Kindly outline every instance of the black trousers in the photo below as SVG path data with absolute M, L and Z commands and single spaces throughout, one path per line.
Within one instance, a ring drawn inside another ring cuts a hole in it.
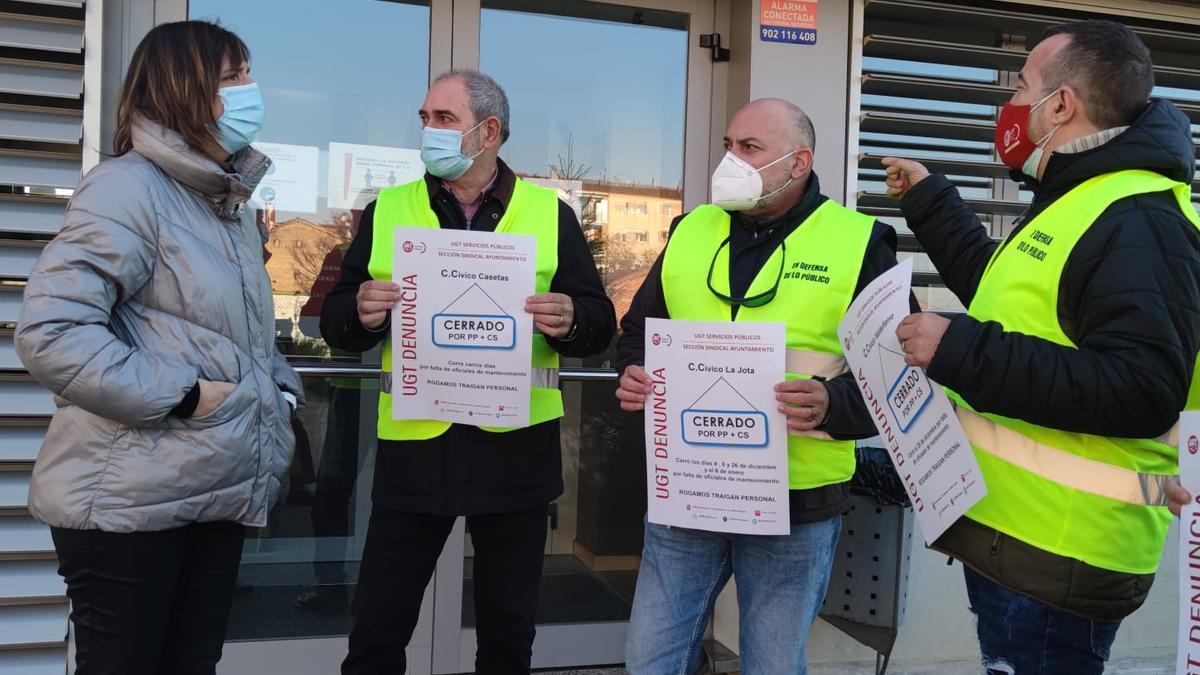
M 221 656 L 244 538 L 244 528 L 232 522 L 198 523 L 167 531 L 123 533 L 52 528 L 51 532 L 59 562 L 59 572 L 66 581 L 75 632 L 77 675 L 212 675 Z
M 362 462 L 359 450 L 360 390 L 331 387 L 329 410 L 321 460 L 317 469 L 315 495 L 310 514 L 318 553 L 327 554 L 316 556 L 324 560 L 313 564 L 317 585 L 346 583 L 344 560 L 346 556 L 345 544 L 331 545 L 328 540 L 335 537 L 346 537 L 350 532 L 350 504 Z
M 349 653 L 342 665 L 342 675 L 396 675 L 406 672 L 406 649 L 417 622 L 423 595 L 456 517 L 399 512 L 376 506 L 371 514 L 356 594 L 353 603 L 354 624 L 349 639 Z M 476 674 L 494 674 L 513 675 L 529 672 L 535 631 L 535 618 L 547 525 L 547 506 L 513 512 L 467 516 L 467 523 L 474 547 L 474 599 L 477 637 Z

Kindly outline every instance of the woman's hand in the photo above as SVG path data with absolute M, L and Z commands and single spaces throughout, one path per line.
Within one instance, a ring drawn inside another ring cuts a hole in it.
M 214 381 L 200 379 L 196 382 L 200 392 L 200 397 L 192 416 L 199 417 L 211 414 L 224 402 L 236 387 L 233 383 Z

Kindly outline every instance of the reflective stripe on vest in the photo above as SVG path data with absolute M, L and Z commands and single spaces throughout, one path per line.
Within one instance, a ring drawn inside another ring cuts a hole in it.
M 1011 464 L 1067 487 L 1103 497 L 1137 505 L 1164 506 L 1168 503 L 1164 490 L 1165 485 L 1173 474 L 1156 474 L 1140 472 L 1085 458 L 1073 453 L 1038 442 L 964 407 L 957 407 L 956 414 L 973 446 Z
M 1177 448 L 1158 439 L 1113 438 L 1059 430 L 974 410 L 955 392 L 946 390 L 959 406 L 958 413 L 978 458 L 989 492 L 966 516 L 1038 548 L 1108 570 L 1131 574 L 1148 574 L 1156 571 L 1170 520 L 1162 486 L 1177 470 Z M 1038 337 L 1066 348 L 1077 348 L 1059 325 L 1057 306 L 1062 274 L 1073 248 L 1099 216 L 1114 202 L 1133 195 L 1173 190 L 1183 214 L 1200 230 L 1200 220 L 1191 204 L 1188 186 L 1148 171 L 1121 171 L 1089 179 L 1057 200 L 996 249 L 967 312 L 972 318 L 1000 323 L 1005 331 Z M 1193 376 L 1186 409 L 1195 409 L 1200 397 L 1200 378 Z
M 511 200 L 495 232 L 531 235 L 537 238 L 535 293 L 546 293 L 558 267 L 558 201 L 556 193 L 517 178 Z M 382 190 L 377 201 L 374 215 L 372 249 L 368 266 L 372 279 L 391 280 L 394 232 L 397 227 L 441 227 L 431 207 L 427 183 L 421 180 Z M 558 385 L 559 355 L 550 348 L 542 334 L 533 335 L 530 410 L 530 426 L 563 416 L 563 401 Z M 392 348 L 390 336 L 384 342 L 377 428 L 379 438 L 390 440 L 421 440 L 437 437 L 449 429 L 450 423 L 430 420 L 392 420 Z M 486 431 L 507 432 L 515 428 L 480 426 Z M 393 321 L 404 321 L 405 317 L 393 317 Z
M 783 275 L 775 299 L 760 308 L 740 307 L 737 322 L 781 322 L 787 326 L 786 378 L 793 380 L 818 376 L 829 379 L 847 370 L 836 330 L 852 300 L 875 220 L 827 200 L 786 238 L 786 259 L 781 261 L 782 248 L 776 248 L 746 291 L 747 297 L 770 290 L 783 264 Z M 705 321 L 731 321 L 732 309 L 707 289 L 709 265 L 717 253 L 712 285 L 727 294 L 729 281 L 729 247 L 721 245 L 729 235 L 731 223 L 729 213 L 708 204 L 694 210 L 676 226 L 663 256 L 662 287 L 670 319 Z M 855 469 L 854 441 L 835 441 L 823 431 L 788 434 L 790 489 L 809 489 L 845 482 L 851 478 Z
M 827 379 L 831 379 L 849 371 L 848 363 L 844 356 L 802 349 L 794 349 L 788 348 L 786 352 L 786 371 L 790 373 L 802 373 Z

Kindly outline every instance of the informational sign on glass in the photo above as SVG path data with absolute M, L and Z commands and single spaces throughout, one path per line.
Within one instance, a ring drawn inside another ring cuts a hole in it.
M 319 160 L 320 153 L 318 147 L 276 143 L 256 142 L 254 147 L 272 159 L 272 165 L 257 187 L 251 199 L 251 206 L 256 209 L 265 209 L 272 205 L 276 210 L 309 214 L 317 212 Z
M 582 180 L 567 180 L 547 178 L 527 177 L 527 181 L 545 188 L 556 190 L 560 199 L 574 210 L 577 219 L 582 219 L 582 206 L 583 184 Z
M 413 181 L 422 177 L 425 173 L 419 150 L 343 143 L 329 143 L 329 185 L 328 204 L 330 208 L 361 209 L 377 198 L 381 189 Z

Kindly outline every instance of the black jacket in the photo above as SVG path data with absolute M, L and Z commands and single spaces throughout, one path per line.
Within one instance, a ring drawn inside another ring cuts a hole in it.
M 563 492 L 558 420 L 506 433 L 491 433 L 472 426 L 453 424 L 445 434 L 426 441 L 394 441 L 381 439 L 375 469 L 373 499 L 376 504 L 404 511 L 445 515 L 467 515 L 518 510 L 548 503 Z M 559 201 L 558 268 L 549 289 L 573 298 L 577 326 L 575 338 L 566 342 L 548 337 L 548 344 L 562 356 L 579 357 L 600 353 L 612 342 L 616 323 L 613 305 L 607 297 L 574 210 Z M 374 348 L 388 333 L 386 325 L 377 332 L 366 330 L 358 320 L 356 295 L 360 284 L 371 279 L 367 267 L 371 252 L 374 202 L 365 209 L 359 229 L 342 264 L 341 277 L 325 301 L 320 320 L 321 334 L 332 347 L 359 352 Z M 426 175 L 431 203 L 442 228 L 493 231 L 504 213 L 512 195 L 517 176 L 501 161 L 495 185 L 485 196 L 472 222 L 468 224 L 460 206 L 439 179 Z
M 1060 346 L 1033 336 L 1003 331 L 1000 325 L 961 315 L 953 319 L 930 365 L 929 376 L 961 394 L 976 409 L 1052 428 L 1113 437 L 1152 438 L 1170 429 L 1184 407 L 1200 342 L 1200 233 L 1181 213 L 1173 193 L 1165 192 L 1129 197 L 1113 203 L 1083 235 L 1069 255 L 1060 284 L 1057 315 L 1062 329 L 1079 349 Z M 1044 552 L 993 532 L 973 533 L 969 523 L 959 522 L 937 546 L 1006 586 L 1066 609 L 1102 618 L 1120 618 L 1139 606 L 1150 586 L 1147 578 L 1111 573 Z M 1168 101 L 1153 101 L 1131 127 L 1103 146 L 1075 154 L 1052 154 L 1040 184 L 1028 183 L 1035 196 L 1018 229 L 1071 189 L 1097 175 L 1125 169 L 1146 169 L 1191 184 L 1195 158 L 1188 119 Z M 904 214 L 950 290 L 968 307 L 996 245 L 944 176 L 931 176 L 914 187 L 900 202 Z M 997 551 L 1008 551 L 1015 557 L 1006 563 L 996 563 Z
M 1062 329 L 1080 349 L 1073 349 L 1021 334 L 1004 332 L 996 322 L 982 323 L 966 315 L 955 316 L 929 368 L 929 376 L 959 393 L 976 409 L 1062 430 L 1117 437 L 1148 438 L 1162 434 L 1174 424 L 1185 403 L 1200 339 L 1200 234 L 1181 214 L 1173 194 L 1166 192 L 1125 198 L 1110 206 L 1080 239 L 1068 258 L 1060 286 L 1058 313 Z M 1103 146 L 1076 154 L 1054 154 L 1048 162 L 1042 184 L 1030 184 L 1035 196 L 1017 231 L 1062 195 L 1089 178 L 1121 169 L 1148 169 L 1191 184 L 1196 159 L 1188 119 L 1169 102 L 1154 101 L 1129 130 Z M 948 287 L 968 307 L 996 245 L 944 176 L 933 176 L 914 187 L 900 203 L 906 218 Z
M 773 221 L 752 220 L 738 212 L 731 212 L 730 251 L 730 294 L 736 298 L 743 295 L 775 249 L 827 199 L 820 191 L 818 176 L 812 172 L 804 198 L 780 219 Z M 620 373 L 630 365 L 644 363 L 645 318 L 669 318 L 661 282 L 662 258 L 661 253 L 631 303 L 628 313 L 622 318 L 618 349 L 617 367 Z M 851 373 L 847 373 L 826 383 L 830 400 L 829 415 L 820 429 L 838 440 L 869 438 L 877 433 Z M 790 494 L 792 522 L 799 523 L 824 520 L 846 511 L 849 505 L 849 482 L 807 490 L 793 490 Z M 855 290 L 855 295 L 878 276 L 896 264 L 896 234 L 890 226 L 875 222 Z M 672 221 L 671 232 L 689 214 L 684 214 Z M 916 301 L 911 300 L 913 311 L 919 311 Z

